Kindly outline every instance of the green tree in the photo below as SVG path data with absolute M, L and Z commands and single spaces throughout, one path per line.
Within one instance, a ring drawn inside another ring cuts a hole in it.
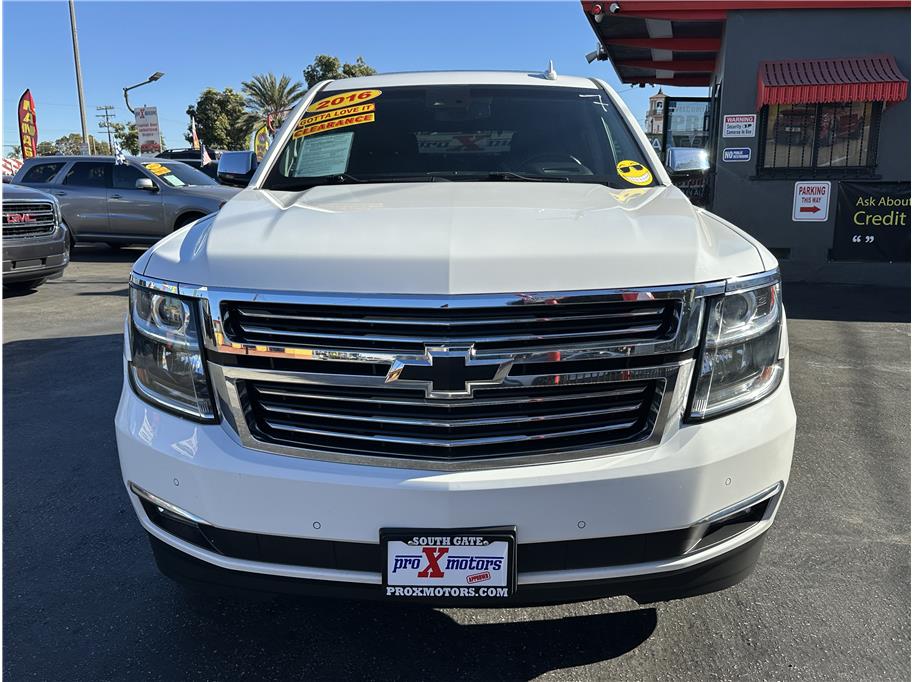
M 8 153 L 8 158 L 17 159 L 21 158 L 21 145 L 13 145 L 9 154 Z
M 77 155 L 82 153 L 82 145 L 83 137 L 78 133 L 71 133 L 57 139 L 53 144 L 56 149 L 58 154 L 71 155 Z M 100 155 L 110 155 L 112 152 L 107 142 L 97 140 L 91 135 L 89 135 L 90 145 L 90 150 L 94 150 L 94 153 Z
M 56 145 L 51 142 L 45 141 L 41 142 L 37 145 L 37 154 L 40 156 L 46 156 L 59 154 Z
M 135 155 L 139 153 L 138 135 L 134 123 L 125 123 L 113 121 L 109 123 L 115 142 L 115 146 L 121 149 L 126 153 Z
M 368 65 L 361 56 L 357 57 L 354 63 L 342 63 L 339 58 L 328 55 L 317 55 L 312 64 L 304 69 L 304 75 L 308 88 L 323 80 L 333 80 L 352 77 L 375 75 L 376 70 Z
M 220 91 L 213 88 L 207 88 L 200 95 L 196 103 L 188 107 L 186 113 L 196 121 L 197 131 L 202 143 L 209 147 L 230 150 L 242 150 L 246 148 L 254 124 L 245 108 L 244 96 L 230 88 Z M 192 141 L 191 129 L 189 125 L 185 138 L 188 142 Z
M 242 87 L 245 97 L 245 103 L 248 110 L 257 123 L 267 122 L 273 130 L 277 129 L 288 110 L 301 100 L 306 92 L 304 84 L 299 81 L 292 82 L 291 78 L 284 74 L 279 79 L 272 73 L 254 75 L 251 80 L 242 82 Z

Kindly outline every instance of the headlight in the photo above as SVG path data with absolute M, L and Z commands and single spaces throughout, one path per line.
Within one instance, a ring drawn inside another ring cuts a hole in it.
M 196 300 L 183 298 L 169 292 L 150 289 L 133 284 L 130 289 L 131 339 L 131 359 L 129 370 L 134 387 L 143 399 L 165 408 L 196 419 L 211 420 L 215 414 L 201 348 L 199 333 L 198 306 Z
M 701 353 L 690 414 L 691 418 L 702 419 L 734 410 L 755 402 L 770 394 L 780 384 L 784 371 L 784 360 L 779 355 L 782 312 L 779 282 L 775 281 L 753 289 L 735 291 L 707 302 L 708 315 L 705 344 Z

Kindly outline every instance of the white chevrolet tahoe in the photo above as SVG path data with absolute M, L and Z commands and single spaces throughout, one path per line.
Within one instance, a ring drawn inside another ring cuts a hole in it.
M 646 603 L 720 590 L 747 577 L 757 560 L 789 478 L 796 420 L 789 389 L 786 326 L 776 260 L 762 245 L 734 226 L 692 205 L 671 181 L 623 102 L 600 80 L 531 73 L 398 73 L 319 83 L 290 115 L 258 168 L 248 153 L 224 155 L 220 177 L 249 185 L 220 210 L 161 240 L 134 264 L 125 334 L 124 385 L 115 423 L 123 481 L 162 572 L 180 581 L 249 590 L 489 606 L 568 601 L 619 594 Z

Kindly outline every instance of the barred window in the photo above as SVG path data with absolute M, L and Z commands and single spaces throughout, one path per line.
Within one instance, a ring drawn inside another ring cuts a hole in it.
M 850 102 L 846 103 L 795 104 L 768 105 L 761 110 L 758 171 L 762 175 L 788 174 L 789 170 L 806 172 L 813 171 L 815 175 L 854 173 L 871 173 L 876 163 L 877 139 L 882 106 L 881 102 Z

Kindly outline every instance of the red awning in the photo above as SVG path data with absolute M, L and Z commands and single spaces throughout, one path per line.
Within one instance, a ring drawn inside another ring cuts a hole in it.
M 908 79 L 901 74 L 892 55 L 879 55 L 870 57 L 762 62 L 759 67 L 757 109 L 768 104 L 785 104 L 862 101 L 904 101 L 908 94 Z

